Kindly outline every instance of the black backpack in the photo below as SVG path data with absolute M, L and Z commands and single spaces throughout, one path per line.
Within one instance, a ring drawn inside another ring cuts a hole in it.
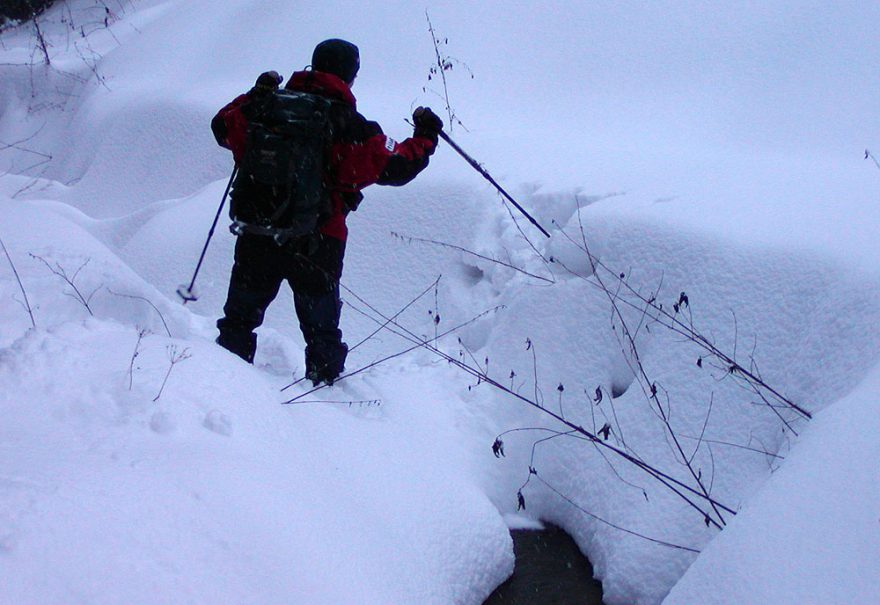
M 326 164 L 333 133 L 330 117 L 331 101 L 318 95 L 281 89 L 265 93 L 252 101 L 248 111 L 249 121 L 245 151 L 241 161 L 230 210 L 233 221 L 231 228 L 234 234 L 249 233 L 272 236 L 281 245 L 290 239 L 315 232 L 331 211 L 331 200 L 324 183 Z

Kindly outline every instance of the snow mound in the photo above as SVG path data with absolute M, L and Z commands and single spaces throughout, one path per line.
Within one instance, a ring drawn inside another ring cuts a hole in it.
M 0 443 L 16 453 L 0 461 L 4 504 L 0 513 L 0 554 L 3 558 L 3 603 L 64 602 L 73 594 L 94 603 L 176 601 L 184 594 L 201 602 L 235 601 L 333 603 L 478 602 L 509 574 L 513 564 L 510 539 L 501 516 L 462 467 L 468 457 L 447 427 L 451 421 L 442 402 L 451 397 L 443 388 L 423 389 L 424 368 L 407 367 L 334 389 L 328 401 L 284 407 L 277 378 L 252 368 L 188 328 L 201 322 L 142 282 L 95 239 L 45 206 L 4 202 L 4 210 L 20 228 L 4 238 L 34 308 L 38 330 L 28 329 L 26 311 L 10 301 L 2 306 L 4 331 L 0 356 L 1 408 L 4 419 Z M 59 243 L 50 249 L 33 248 L 62 268 L 90 258 L 71 281 L 85 296 L 95 316 L 41 263 L 23 253 L 53 234 Z M 143 311 L 108 293 L 112 288 L 141 293 Z M 3 271 L 3 300 L 14 297 L 12 271 Z M 436 446 L 419 444 L 424 434 L 433 434 Z M 43 225 L 41 234 L 29 233 L 26 225 Z M 379 400 L 366 399 L 376 392 L 391 394 Z
M 543 266 L 510 226 L 501 236 L 509 257 L 527 259 L 526 268 L 535 275 L 554 276 L 552 287 L 520 272 L 497 298 L 508 306 L 477 356 L 487 355 L 495 376 L 517 391 L 596 435 L 607 423 L 610 443 L 631 452 L 670 475 L 693 485 L 656 407 L 648 403 L 619 321 L 614 319 L 606 294 L 599 288 L 581 240 L 581 224 L 590 250 L 615 273 L 600 272 L 619 301 L 628 300 L 617 274 L 646 296 L 654 296 L 670 310 L 684 291 L 690 301 L 680 314 L 745 367 L 757 368 L 762 377 L 805 409 L 815 411 L 851 391 L 880 357 L 877 305 L 880 285 L 876 275 L 858 273 L 830 259 L 784 250 L 708 239 L 703 234 L 671 229 L 662 222 L 622 217 L 610 205 L 599 203 L 582 209 L 579 221 L 575 205 L 558 213 L 569 239 L 557 230 L 547 248 L 554 261 Z M 505 455 L 490 489 L 500 509 L 510 512 L 521 489 L 529 513 L 567 528 L 590 557 L 609 603 L 658 603 L 695 557 L 693 553 L 650 542 L 643 537 L 700 550 L 718 533 L 704 524 L 702 515 L 634 466 L 583 441 L 553 433 L 567 428 L 512 402 L 507 395 L 483 393 L 493 404 L 493 417 L 498 434 L 516 428 L 540 428 L 504 435 Z M 788 410 L 780 417 L 707 355 L 700 347 L 645 317 L 643 307 L 630 308 L 619 302 L 630 329 L 635 331 L 639 358 L 647 377 L 661 390 L 670 425 L 717 500 L 737 510 L 780 464 L 796 433 L 816 431 Z M 483 262 L 484 279 L 491 282 L 493 273 L 510 274 L 510 269 Z
M 880 555 L 880 530 L 876 513 L 880 508 L 880 482 L 877 471 L 880 460 L 880 447 L 877 440 L 880 422 L 876 398 L 880 377 L 876 369 L 856 390 L 817 415 L 804 437 L 796 444 L 785 464 L 747 504 L 726 530 L 711 543 L 664 600 L 664 604 L 771 603 L 780 605 L 806 603 L 870 603 L 880 594 L 880 573 L 876 570 Z

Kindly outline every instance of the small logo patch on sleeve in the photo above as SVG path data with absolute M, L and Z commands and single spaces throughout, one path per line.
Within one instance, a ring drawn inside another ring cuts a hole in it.
M 385 148 L 390 152 L 394 152 L 397 145 L 396 141 L 390 137 L 386 137 Z

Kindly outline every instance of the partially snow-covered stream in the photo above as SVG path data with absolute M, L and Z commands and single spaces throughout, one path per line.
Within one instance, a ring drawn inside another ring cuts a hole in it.
M 555 525 L 511 530 L 517 562 L 513 574 L 489 596 L 483 605 L 527 605 L 537 602 L 557 604 L 602 605 L 602 588 L 600 583 L 594 579 L 592 567 L 569 535 Z

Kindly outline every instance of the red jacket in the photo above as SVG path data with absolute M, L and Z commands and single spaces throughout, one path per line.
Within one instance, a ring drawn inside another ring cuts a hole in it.
M 345 218 L 349 211 L 355 209 L 362 196 L 359 191 L 374 183 L 398 186 L 408 183 L 427 166 L 429 157 L 436 147 L 436 140 L 426 136 L 414 136 L 399 143 L 386 136 L 376 122 L 369 121 L 356 111 L 356 101 L 348 85 L 334 75 L 322 72 L 302 71 L 293 74 L 285 86 L 289 90 L 316 94 L 340 102 L 332 104 L 330 117 L 333 127 L 333 141 L 324 181 L 331 193 L 332 213 L 320 228 L 321 233 L 344 241 L 347 236 Z M 231 150 L 237 165 L 243 156 L 247 138 L 247 108 L 251 92 L 239 96 L 220 110 L 212 122 L 212 129 L 219 144 Z M 240 188 L 239 195 L 247 195 Z

